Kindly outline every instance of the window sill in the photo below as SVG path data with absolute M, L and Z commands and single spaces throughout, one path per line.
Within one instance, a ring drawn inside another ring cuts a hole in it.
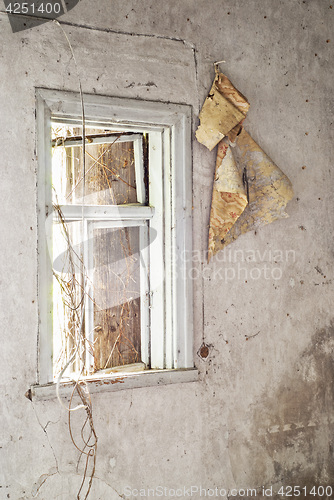
M 149 387 L 179 383 L 194 382 L 199 381 L 198 371 L 195 367 L 190 369 L 158 370 L 149 370 L 133 373 L 119 373 L 103 375 L 99 377 L 92 377 L 84 379 L 88 386 L 90 394 L 95 394 L 99 393 L 112 392 L 129 389 Z M 33 385 L 28 392 L 27 397 L 33 401 L 46 400 L 56 398 L 56 382 L 44 385 Z M 60 383 L 59 393 L 62 398 L 70 398 L 72 393 L 75 382 L 69 381 Z

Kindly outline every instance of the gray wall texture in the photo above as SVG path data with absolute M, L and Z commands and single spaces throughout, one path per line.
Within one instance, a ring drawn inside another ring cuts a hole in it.
M 194 357 L 201 376 L 198 382 L 93 395 L 95 426 L 99 440 L 96 473 L 90 499 L 123 499 L 125 488 L 185 487 L 225 488 L 228 492 L 220 498 L 252 498 L 233 489 L 257 488 L 257 498 L 263 498 L 262 487 L 273 488 L 273 499 L 281 485 L 317 486 L 334 483 L 332 436 L 333 426 L 333 246 L 333 64 L 333 10 L 330 0 L 126 0 L 81 0 L 74 9 L 60 19 L 73 46 L 84 92 L 189 104 L 193 106 L 195 132 L 199 111 L 214 77 L 213 61 L 224 59 L 223 71 L 252 104 L 245 128 L 292 181 L 296 196 L 288 206 L 289 217 L 241 237 L 206 265 L 205 256 L 215 155 L 193 140 L 194 248 L 203 257 L 194 280 L 195 304 Z M 1 499 L 75 499 L 81 481 L 82 463 L 76 469 L 78 454 L 68 435 L 67 414 L 56 401 L 30 402 L 23 394 L 35 382 L 38 320 L 37 297 L 37 247 L 35 122 L 35 86 L 78 91 L 78 79 L 71 54 L 61 28 L 52 22 L 13 34 L 6 14 L 0 13 L 1 230 L 0 314 L 1 334 Z M 206 362 L 196 355 L 203 338 L 211 349 Z M 80 417 L 74 416 L 74 425 L 79 429 Z M 201 498 L 200 490 L 192 498 Z

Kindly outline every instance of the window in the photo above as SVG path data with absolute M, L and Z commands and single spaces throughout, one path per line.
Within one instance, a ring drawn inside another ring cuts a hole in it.
M 82 137 L 82 112 L 80 95 L 74 93 L 37 89 L 39 260 L 39 384 L 51 383 L 61 373 L 65 378 L 80 374 L 89 377 L 120 370 L 175 369 L 193 368 L 192 321 L 192 285 L 189 268 L 192 243 L 192 183 L 190 137 L 191 111 L 189 106 L 85 95 L 85 146 Z

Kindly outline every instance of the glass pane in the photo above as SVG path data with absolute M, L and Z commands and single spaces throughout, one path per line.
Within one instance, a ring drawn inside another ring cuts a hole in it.
M 93 289 L 92 296 L 94 303 L 94 370 L 141 362 L 140 309 L 140 271 L 139 248 L 139 227 L 125 227 L 125 228 L 103 229 L 94 229 L 93 234 L 94 256 Z
M 84 270 L 82 255 L 82 227 L 81 222 L 67 222 L 66 224 L 59 222 L 53 224 L 53 338 L 53 353 L 54 375 L 56 378 L 67 363 L 77 350 L 77 343 L 80 338 L 80 325 L 82 321 L 83 310 L 82 306 L 84 302 L 83 284 Z M 78 360 L 83 354 L 85 347 L 83 343 L 74 362 L 66 371 L 65 376 L 74 371 L 80 370 L 80 364 Z
M 101 369 L 141 362 L 141 339 L 140 312 L 141 302 L 139 242 L 141 229 L 138 227 L 106 228 L 105 223 L 81 221 L 75 222 L 66 222 L 62 221 L 53 223 L 53 319 L 54 377 L 58 375 L 69 359 L 73 356 L 74 362 L 65 372 L 65 376 L 74 371 L 87 375 Z M 83 231 L 89 238 L 83 241 Z
M 87 128 L 86 133 L 86 152 L 85 179 L 83 179 L 83 157 L 82 146 L 78 142 L 81 138 L 81 129 L 77 127 L 53 124 L 52 131 L 53 146 L 52 167 L 53 199 L 54 203 L 62 205 L 69 204 L 78 204 L 95 205 L 118 205 L 138 202 L 136 182 L 134 147 L 133 141 L 125 142 L 116 142 L 122 137 L 122 133 L 112 132 L 107 130 Z M 108 137 L 108 143 L 88 143 L 93 140 L 103 141 L 103 136 Z

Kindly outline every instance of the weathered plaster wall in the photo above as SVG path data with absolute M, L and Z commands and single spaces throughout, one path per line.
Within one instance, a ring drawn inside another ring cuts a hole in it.
M 91 499 L 120 498 L 126 486 L 145 488 L 161 485 L 172 488 L 195 485 L 206 487 L 245 488 L 285 484 L 308 486 L 334 483 L 334 464 L 331 437 L 333 429 L 333 271 L 333 200 L 332 65 L 334 39 L 332 31 L 334 11 L 329 0 L 240 0 L 212 1 L 140 0 L 90 2 L 83 0 L 63 19 L 70 24 L 64 26 L 73 45 L 85 92 L 192 104 L 195 118 L 213 79 L 213 61 L 225 59 L 224 71 L 251 102 L 246 129 L 292 180 L 297 197 L 288 205 L 289 218 L 243 236 L 207 265 L 203 259 L 201 278 L 195 279 L 195 354 L 204 339 L 211 347 L 209 358 L 205 362 L 194 356 L 202 378 L 198 383 L 143 389 L 93 396 L 96 429 L 99 439 L 97 466 Z M 59 27 L 53 23 L 13 34 L 6 16 L 0 13 L 1 161 L 1 267 L 0 320 L 2 336 L 1 419 L 1 499 L 75 499 L 81 476 L 76 471 L 77 453 L 68 436 L 67 415 L 56 402 L 32 403 L 23 396 L 36 377 L 37 300 L 35 110 L 35 86 L 78 91 L 76 71 L 66 41 Z M 193 141 L 194 217 L 194 249 L 205 251 L 215 155 Z

